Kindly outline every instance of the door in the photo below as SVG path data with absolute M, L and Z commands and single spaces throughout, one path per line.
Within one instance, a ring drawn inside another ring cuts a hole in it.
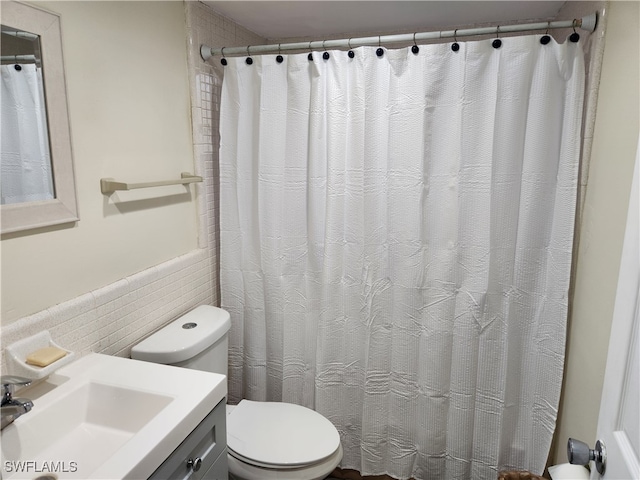
M 606 470 L 601 476 L 592 465 L 591 480 L 640 480 L 640 360 L 639 356 L 640 342 L 640 279 L 639 194 L 639 166 L 640 146 L 636 161 L 620 270 L 614 312 L 597 432 L 597 438 L 603 441 L 606 449 Z

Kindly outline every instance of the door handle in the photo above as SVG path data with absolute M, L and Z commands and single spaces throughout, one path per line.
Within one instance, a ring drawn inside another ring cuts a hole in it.
M 587 465 L 591 460 L 595 461 L 597 471 L 602 475 L 605 471 L 606 467 L 606 449 L 603 441 L 599 440 L 596 442 L 595 449 L 590 449 L 588 445 L 581 441 L 569 438 L 567 446 L 567 455 L 570 464 L 583 465 Z

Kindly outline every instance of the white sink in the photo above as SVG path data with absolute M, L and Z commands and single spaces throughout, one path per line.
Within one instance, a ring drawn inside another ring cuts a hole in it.
M 172 401 L 173 397 L 127 389 L 105 384 L 91 382 L 84 384 L 53 403 L 45 409 L 35 409 L 18 424 L 20 428 L 6 428 L 2 433 L 2 449 L 4 458 L 38 460 L 42 461 L 66 458 L 68 471 L 76 468 L 69 463 L 74 461 L 82 466 L 83 470 L 91 472 L 106 461 L 153 418 Z
M 96 354 L 91 354 L 63 367 L 46 382 L 17 392 L 19 396 L 33 399 L 34 405 L 32 410 L 1 431 L 2 479 L 44 479 L 53 472 L 56 478 L 96 479 L 147 478 L 217 404 L 226 394 L 226 378 L 221 375 Z

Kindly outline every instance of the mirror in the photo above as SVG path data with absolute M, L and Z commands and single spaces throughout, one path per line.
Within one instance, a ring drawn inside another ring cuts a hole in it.
M 1 53 L 1 120 L 2 124 L 0 144 L 0 201 L 2 205 L 55 199 L 53 184 L 46 113 L 44 101 L 44 88 L 39 36 L 32 33 L 17 30 L 2 24 L 0 45 Z
M 1 45 L 2 49 L 2 143 L 0 165 L 1 183 L 1 234 L 78 221 L 62 50 L 60 19 L 58 15 L 36 7 L 12 1 L 4 1 L 2 7 Z

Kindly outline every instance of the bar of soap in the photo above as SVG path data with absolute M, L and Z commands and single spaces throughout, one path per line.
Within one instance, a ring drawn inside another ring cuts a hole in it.
M 50 346 L 52 347 L 45 347 L 33 352 L 26 357 L 26 363 L 32 365 L 41 367 L 45 367 L 67 355 L 66 351 L 56 347 Z

